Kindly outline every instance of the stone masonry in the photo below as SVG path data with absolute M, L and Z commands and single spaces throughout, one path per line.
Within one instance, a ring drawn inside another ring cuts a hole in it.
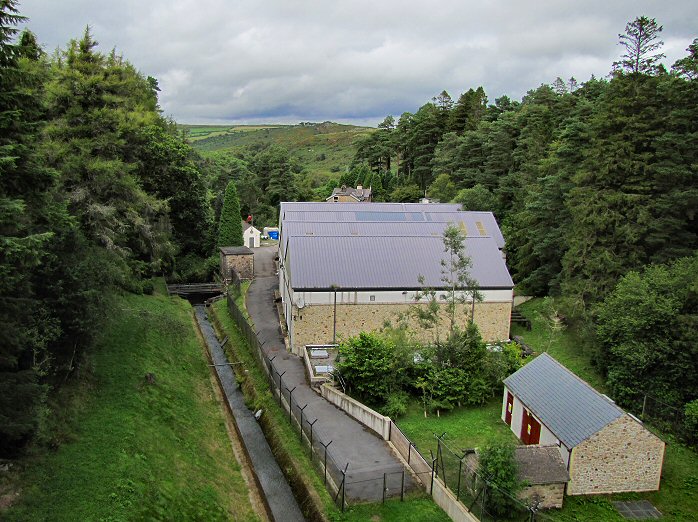
M 382 328 L 388 321 L 395 325 L 398 321 L 399 314 L 406 314 L 411 306 L 425 306 L 427 305 L 389 304 L 338 304 L 336 330 L 338 338 L 355 336 L 364 331 L 373 331 Z M 322 344 L 332 342 L 333 333 L 334 311 L 333 305 L 310 305 L 300 309 L 294 307 L 293 343 L 295 348 L 310 344 Z M 511 302 L 487 302 L 475 304 L 475 321 L 479 328 L 483 339 L 488 342 L 508 339 L 511 313 Z M 424 341 L 433 340 L 436 333 L 420 328 L 414 318 L 410 318 L 408 323 L 415 332 L 419 333 L 418 338 Z M 462 327 L 466 325 L 470 315 L 471 304 L 458 305 L 457 314 L 457 324 Z M 441 318 L 441 332 L 448 327 L 449 321 L 447 312 L 442 307 Z
M 565 483 L 554 483 L 552 484 L 537 484 L 524 487 L 519 493 L 518 497 L 527 504 L 532 504 L 534 500 L 538 502 L 538 508 L 543 509 L 562 508 L 563 504 L 565 488 Z
M 568 485 L 567 494 L 572 495 L 649 491 L 659 490 L 659 486 L 664 455 L 665 443 L 645 428 L 637 421 L 626 414 L 611 423 L 573 449 L 569 470 L 571 479 Z
M 252 250 L 246 247 L 223 247 L 220 253 L 220 267 L 222 276 L 226 281 L 230 281 L 232 277 L 231 273 L 234 269 L 238 274 L 239 278 L 245 280 L 251 280 L 254 276 L 254 256 Z

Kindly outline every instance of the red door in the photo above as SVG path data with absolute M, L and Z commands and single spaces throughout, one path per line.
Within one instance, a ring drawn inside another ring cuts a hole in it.
M 513 405 L 513 396 L 509 391 L 507 394 L 507 402 L 505 416 L 505 422 L 509 425 L 511 426 L 512 419 Z
M 541 424 L 524 408 L 522 417 L 521 440 L 527 445 L 538 444 L 540 439 Z

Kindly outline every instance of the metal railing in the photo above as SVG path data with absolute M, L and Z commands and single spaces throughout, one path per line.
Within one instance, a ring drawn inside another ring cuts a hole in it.
M 235 292 L 240 289 L 239 283 L 231 282 L 230 291 L 227 297 L 228 310 L 259 366 L 265 374 L 273 396 L 280 408 L 288 413 L 289 424 L 298 432 L 300 442 L 308 448 L 308 456 L 319 471 L 325 485 L 337 504 L 344 510 L 351 501 L 384 501 L 388 498 L 398 497 L 403 501 L 411 479 L 404 467 L 387 471 L 383 468 L 354 470 L 350 462 L 338 463 L 328 450 L 334 442 L 331 437 L 323 428 L 322 421 L 317 418 L 309 418 L 306 411 L 308 405 L 299 403 L 294 396 L 295 387 L 289 387 L 284 381 L 285 371 L 280 371 L 274 361 L 277 356 L 267 357 L 257 334 L 234 300 Z

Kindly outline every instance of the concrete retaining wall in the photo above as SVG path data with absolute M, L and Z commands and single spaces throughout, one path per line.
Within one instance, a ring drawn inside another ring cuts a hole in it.
M 391 419 L 382 415 L 345 394 L 328 384 L 323 384 L 320 389 L 322 397 L 338 407 L 363 424 L 375 432 L 385 440 L 390 440 L 390 431 Z
M 473 515 L 455 496 L 437 476 L 431 481 L 432 468 L 428 463 L 393 422 L 390 418 L 382 415 L 336 389 L 328 384 L 323 384 L 320 389 L 323 397 L 369 428 L 377 433 L 390 443 L 406 462 L 425 487 L 426 491 L 431 493 L 432 498 L 437 505 L 443 509 L 454 522 L 479 522 L 478 518 Z

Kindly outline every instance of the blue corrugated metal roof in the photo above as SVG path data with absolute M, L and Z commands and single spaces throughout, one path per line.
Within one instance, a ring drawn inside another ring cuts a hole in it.
M 504 380 L 506 387 L 523 402 L 526 407 L 568 448 L 573 448 L 624 414 L 623 410 L 578 377 L 548 354 L 544 353 Z
M 288 250 L 285 254 L 289 268 L 291 286 L 295 289 L 327 289 L 335 286 L 345 289 L 412 289 L 421 287 L 418 280 L 421 275 L 425 278 L 424 285 L 433 288 L 443 287 L 441 268 L 441 261 L 445 256 L 442 236 L 400 236 L 386 237 L 364 236 L 288 236 Z M 472 237 L 465 240 L 466 254 L 473 260 L 470 274 L 478 283 L 481 288 L 513 288 L 513 283 L 495 241 L 489 237 Z

